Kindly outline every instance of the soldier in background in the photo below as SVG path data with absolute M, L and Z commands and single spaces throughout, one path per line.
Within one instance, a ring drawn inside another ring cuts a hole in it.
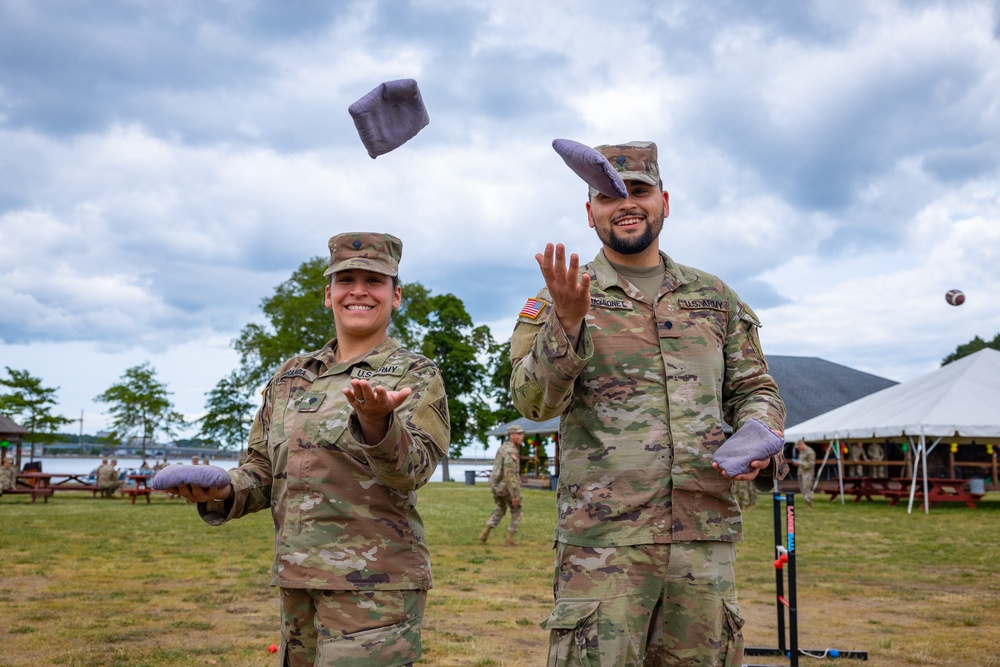
M 869 461 L 885 461 L 885 451 L 881 443 L 876 442 L 869 444 L 867 453 Z M 871 469 L 871 476 L 875 478 L 882 479 L 888 478 L 887 466 L 881 465 L 873 465 Z
M 849 446 L 849 451 L 848 455 L 851 460 L 860 461 L 868 460 L 862 443 L 853 442 Z M 857 477 L 864 477 L 867 473 L 864 466 L 859 464 L 849 466 L 848 476 Z
M 797 474 L 801 493 L 808 507 L 812 508 L 815 462 L 816 464 L 816 456 L 815 452 L 805 441 L 800 439 L 795 445 L 797 456 L 793 459 L 792 463 L 798 470 Z
M 521 310 L 511 343 L 513 402 L 523 416 L 538 421 L 561 415 L 556 540 L 555 609 L 543 626 L 550 630 L 549 665 L 740 665 L 743 653 L 742 620 L 736 598 L 734 542 L 743 538 L 740 511 L 732 492 L 732 481 L 758 479 L 763 490 L 788 472 L 782 456 L 752 462 L 752 471 L 730 479 L 713 467 L 713 454 L 725 440 L 722 419 L 737 429 L 754 417 L 778 435 L 783 431 L 785 409 L 760 349 L 757 317 L 720 278 L 676 263 L 659 249 L 659 237 L 670 203 L 660 181 L 656 145 L 650 142 L 597 147 L 624 182 L 629 197 L 616 200 L 592 189 L 586 207 L 588 221 L 603 244 L 594 262 L 584 266 L 560 244 L 535 256 L 547 286 Z
M 16 487 L 15 486 L 17 474 L 17 470 L 13 467 L 11 459 L 7 458 L 0 467 L 0 492 Z
M 170 489 L 197 503 L 200 516 L 212 526 L 264 509 L 271 509 L 276 529 L 272 584 L 280 588 L 281 629 L 280 664 L 288 667 L 356 665 L 392 667 L 411 663 L 421 656 L 420 632 L 427 591 L 432 585 L 430 560 L 420 516 L 416 510 L 416 490 L 427 482 L 450 443 L 447 399 L 439 370 L 429 359 L 401 348 L 387 333 L 391 312 L 401 305 L 397 266 L 403 249 L 400 240 L 387 234 L 353 233 L 331 237 L 325 303 L 332 310 L 337 337 L 320 350 L 285 361 L 267 385 L 249 437 L 247 462 L 229 471 L 229 485 L 205 488 L 186 484 Z
M 758 493 L 755 483 L 751 481 L 734 481 L 734 495 L 741 509 L 745 509 L 756 505 Z
M 508 429 L 508 438 L 501 446 L 496 455 L 490 478 L 490 487 L 495 503 L 495 507 L 479 537 L 480 541 L 486 542 L 491 530 L 498 527 L 509 508 L 511 516 L 507 537 L 503 544 L 509 546 L 516 546 L 515 537 L 522 517 L 520 471 L 520 452 L 525 436 L 523 429 L 517 425 L 510 425 Z
M 115 491 L 119 489 L 123 483 L 119 478 L 118 472 L 114 465 L 108 462 L 108 459 L 104 458 L 101 464 L 97 469 L 95 475 L 95 484 L 102 489 L 102 496 L 109 497 L 113 496 Z

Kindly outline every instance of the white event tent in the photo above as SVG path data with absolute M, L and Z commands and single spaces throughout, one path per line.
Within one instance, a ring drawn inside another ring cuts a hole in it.
M 927 455 L 942 439 L 970 441 L 975 438 L 1000 438 L 1000 351 L 987 348 L 951 363 L 916 379 L 892 386 L 788 428 L 785 435 L 787 441 L 805 440 L 810 442 L 902 437 L 908 437 L 919 464 L 914 467 L 909 510 L 911 512 L 919 466 L 923 467 L 925 512 L 929 511 L 927 496 Z

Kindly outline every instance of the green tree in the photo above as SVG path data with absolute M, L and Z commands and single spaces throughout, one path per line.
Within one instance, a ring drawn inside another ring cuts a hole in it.
M 43 444 L 57 441 L 59 437 L 55 432 L 62 426 L 75 420 L 52 414 L 52 409 L 56 403 L 55 395 L 59 388 L 44 387 L 40 378 L 33 377 L 27 370 L 15 370 L 5 366 L 8 378 L 0 378 L 0 385 L 9 390 L 0 396 L 0 413 L 17 422 L 29 431 L 30 445 L 30 460 L 34 460 L 34 446 L 37 441 Z
M 119 381 L 93 400 L 109 405 L 108 412 L 112 419 L 112 438 L 124 444 L 134 437 L 141 437 L 142 455 L 145 459 L 147 442 L 155 442 L 154 437 L 158 431 L 172 436 L 185 422 L 182 415 L 174 411 L 166 386 L 156 378 L 156 371 L 147 361 L 140 365 L 126 369 Z
M 510 356 L 511 338 L 505 342 L 492 344 L 489 349 L 486 365 L 488 371 L 487 394 L 496 407 L 493 411 L 491 416 L 492 420 L 487 429 L 512 421 L 522 416 L 514 406 L 510 389 L 510 379 L 512 372 L 512 366 Z
M 473 439 L 483 439 L 492 413 L 486 399 L 485 383 L 486 369 L 479 356 L 486 353 L 494 342 L 486 326 L 475 327 L 461 300 L 453 294 L 443 294 L 429 297 L 417 328 L 422 329 L 421 343 L 417 350 L 435 362 L 441 372 L 448 398 L 451 427 L 451 457 L 460 457 L 463 448 Z
M 232 449 L 239 449 L 242 457 L 243 449 L 247 442 L 252 421 L 252 412 L 256 406 L 250 399 L 253 389 L 237 371 L 233 371 L 225 378 L 221 379 L 211 391 L 207 392 L 206 415 L 198 420 L 201 424 L 200 436 L 217 447 L 221 446 Z
M 986 348 L 989 348 L 1000 351 L 1000 332 L 992 340 L 988 342 L 977 336 L 967 343 L 958 346 L 955 351 L 943 359 L 942 366 L 979 351 Z
M 324 305 L 324 287 L 329 280 L 322 275 L 328 265 L 328 260 L 321 257 L 315 257 L 303 263 L 288 280 L 277 286 L 273 295 L 262 300 L 261 307 L 267 320 L 266 324 L 252 323 L 243 328 L 233 344 L 240 356 L 239 376 L 246 378 L 247 386 L 259 386 L 265 384 L 284 360 L 303 353 L 319 349 L 336 334 L 331 311 Z

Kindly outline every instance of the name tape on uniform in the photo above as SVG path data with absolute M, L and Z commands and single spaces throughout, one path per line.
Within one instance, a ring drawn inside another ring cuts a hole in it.
M 398 376 L 402 375 L 404 371 L 404 367 L 400 365 L 385 365 L 376 370 L 371 370 L 359 367 L 352 368 L 351 377 L 361 379 L 367 379 L 377 375 L 383 375 Z
M 629 302 L 622 300 L 608 299 L 591 296 L 591 307 L 599 307 L 613 309 L 626 309 L 631 310 L 632 306 Z

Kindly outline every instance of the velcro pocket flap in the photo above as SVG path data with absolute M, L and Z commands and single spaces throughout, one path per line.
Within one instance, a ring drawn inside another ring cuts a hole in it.
M 548 618 L 540 625 L 545 630 L 563 629 L 572 629 L 577 627 L 596 612 L 600 604 L 600 599 L 594 598 L 562 598 L 557 601 L 554 609 Z

